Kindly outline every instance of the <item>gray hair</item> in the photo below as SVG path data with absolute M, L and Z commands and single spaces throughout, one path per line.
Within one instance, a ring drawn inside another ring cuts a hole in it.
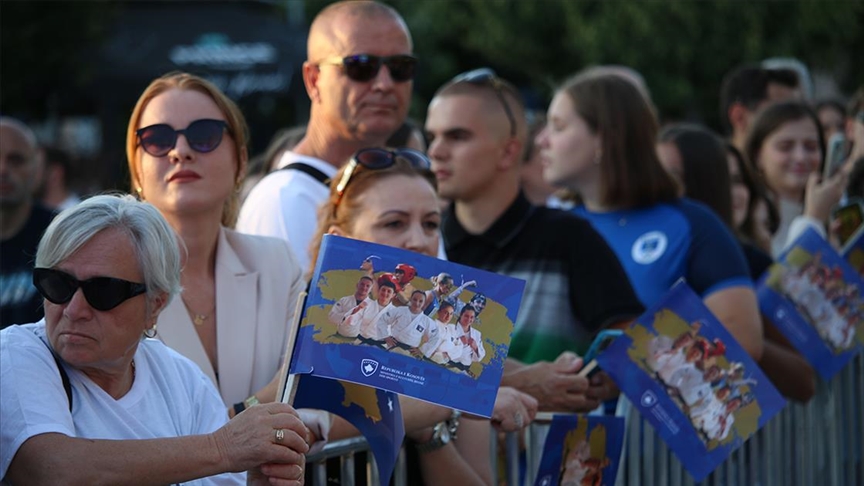
M 180 274 L 181 266 L 178 237 L 155 207 L 146 202 L 140 202 L 130 195 L 106 195 L 93 196 L 60 213 L 47 228 L 38 246 L 35 263 L 37 267 L 52 268 L 64 261 L 102 230 L 116 228 L 127 234 L 134 248 L 147 290 L 148 303 L 163 292 L 167 294 L 166 306 L 180 290 Z

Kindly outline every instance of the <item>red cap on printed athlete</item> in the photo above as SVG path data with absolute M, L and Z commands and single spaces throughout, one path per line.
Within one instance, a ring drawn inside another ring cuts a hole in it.
M 383 273 L 378 277 L 377 282 L 379 286 L 389 286 L 393 288 L 397 291 L 401 291 L 401 286 L 396 276 L 390 273 Z
M 408 264 L 401 263 L 396 265 L 396 270 L 403 272 L 403 276 L 400 281 L 400 284 L 404 286 L 410 282 L 416 275 L 416 269 L 412 266 Z

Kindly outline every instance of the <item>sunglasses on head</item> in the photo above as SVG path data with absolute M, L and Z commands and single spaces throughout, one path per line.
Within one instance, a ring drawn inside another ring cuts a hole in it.
M 332 65 L 342 65 L 345 73 L 349 79 L 359 82 L 367 82 L 373 80 L 378 74 L 382 65 L 386 65 L 394 82 L 407 82 L 414 78 L 418 59 L 410 55 L 379 56 L 364 54 L 358 54 L 344 57 L 332 57 L 322 60 L 317 64 Z
M 176 145 L 178 135 L 183 134 L 186 138 L 188 145 L 198 153 L 207 153 L 213 151 L 220 145 L 223 137 L 223 131 L 229 128 L 225 120 L 205 119 L 200 119 L 192 122 L 184 129 L 176 130 L 168 124 L 157 124 L 142 128 L 136 131 L 140 145 L 145 152 L 155 157 L 161 157 L 167 155 Z
M 69 302 L 80 287 L 85 298 L 91 307 L 100 311 L 109 311 L 129 299 L 146 292 L 146 286 L 141 283 L 135 283 L 120 279 L 108 277 L 95 277 L 82 281 L 78 280 L 70 274 L 57 270 L 46 268 L 35 268 L 33 272 L 33 283 L 43 297 L 54 304 L 64 304 Z
M 421 152 L 413 149 L 407 148 L 392 150 L 380 148 L 366 148 L 358 151 L 352 158 L 345 170 L 336 188 L 337 199 L 334 205 L 334 216 L 347 186 L 350 181 L 352 176 L 356 171 L 359 166 L 373 170 L 379 170 L 391 167 L 396 163 L 397 157 L 407 161 L 413 168 L 421 170 L 430 170 L 431 164 L 427 156 Z
M 491 86 L 502 105 L 510 125 L 510 133 L 511 137 L 516 136 L 516 120 L 511 108 L 504 95 L 504 86 L 502 81 L 491 68 L 479 68 L 456 76 L 451 80 L 449 84 L 467 83 L 475 85 L 486 86 Z

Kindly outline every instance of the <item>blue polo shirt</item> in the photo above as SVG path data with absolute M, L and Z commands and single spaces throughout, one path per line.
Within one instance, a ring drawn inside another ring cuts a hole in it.
M 703 297 L 722 289 L 739 286 L 753 287 L 748 266 L 739 244 L 719 218 L 709 209 L 700 203 L 684 198 L 643 208 L 606 212 L 590 212 L 583 205 L 572 209 L 575 214 L 587 220 L 605 239 L 620 261 L 642 303 L 648 307 L 659 300 L 678 279 L 684 278 L 690 287 Z

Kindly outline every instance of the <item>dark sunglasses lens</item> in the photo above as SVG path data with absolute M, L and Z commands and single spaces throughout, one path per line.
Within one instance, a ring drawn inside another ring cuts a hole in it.
M 176 133 L 170 126 L 163 124 L 147 127 L 139 131 L 139 136 L 141 145 L 144 151 L 153 156 L 160 157 L 165 155 L 175 146 L 176 140 Z
M 389 59 L 386 63 L 391 75 L 392 79 L 397 82 L 407 82 L 415 77 L 416 59 L 409 56 L 397 56 Z
M 106 277 L 98 277 L 89 280 L 82 284 L 83 291 L 88 302 L 93 308 L 102 311 L 110 310 L 131 297 L 131 293 L 128 282 Z
M 216 149 L 220 144 L 223 137 L 224 126 L 223 122 L 216 120 L 197 120 L 189 125 L 185 132 L 186 139 L 192 149 L 201 153 L 207 153 Z
M 393 165 L 394 161 L 393 156 L 389 151 L 382 149 L 365 149 L 357 153 L 355 157 L 358 163 L 368 169 L 374 169 L 372 170 L 382 169 Z
M 72 297 L 77 289 L 77 285 L 70 279 L 65 277 L 63 273 L 48 269 L 40 268 L 34 269 L 33 278 L 34 284 L 41 295 L 49 301 L 55 304 L 62 304 L 68 302 Z
M 345 67 L 345 73 L 352 80 L 360 82 L 366 82 L 371 80 L 378 74 L 381 64 L 381 59 L 375 56 L 361 55 L 346 57 L 343 62 Z

